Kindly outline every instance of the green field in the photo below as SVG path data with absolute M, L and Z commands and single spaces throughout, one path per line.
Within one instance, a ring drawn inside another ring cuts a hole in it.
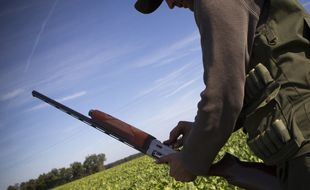
M 186 183 L 177 182 L 168 175 L 168 167 L 163 165 L 158 165 L 154 163 L 154 160 L 146 156 L 144 156 L 98 173 L 55 188 L 57 190 L 73 189 L 80 190 L 95 190 L 99 189 L 108 190 L 126 189 L 130 190 L 143 189 L 141 190 L 156 189 L 160 190 L 181 189 L 191 190 L 198 189 L 206 189 L 210 190 L 217 189 L 241 189 L 225 183 L 226 181 L 218 177 L 199 177 L 194 182 Z M 221 151 L 218 156 L 217 159 L 221 158 L 225 151 L 229 152 L 239 157 L 243 160 L 258 161 L 258 160 L 249 150 L 247 146 L 244 146 L 245 142 L 245 136 L 241 131 L 237 131 L 230 139 L 226 145 Z

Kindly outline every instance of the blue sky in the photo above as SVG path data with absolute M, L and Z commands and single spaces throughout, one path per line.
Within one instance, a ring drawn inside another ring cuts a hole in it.
M 196 112 L 196 105 L 199 100 L 199 93 L 203 90 L 202 71 L 199 35 L 191 12 L 184 9 L 169 10 L 164 3 L 154 14 L 142 15 L 133 8 L 134 0 L 127 1 L 121 0 L 106 1 L 94 0 L 90 1 L 82 0 L 30 0 L 26 1 L 12 0 L 2 0 L 0 4 L 0 100 L 0 189 L 4 189 L 9 185 L 35 178 L 41 173 L 49 171 L 53 168 L 67 167 L 74 161 L 82 162 L 87 155 L 95 153 L 105 153 L 108 163 L 137 152 L 129 147 L 63 113 L 31 96 L 31 91 L 36 90 L 45 94 L 84 114 L 95 108 L 109 113 L 137 127 L 150 133 L 162 141 L 168 138 L 169 132 L 179 120 L 193 120 Z M 310 5 L 308 0 L 301 1 L 309 11 Z

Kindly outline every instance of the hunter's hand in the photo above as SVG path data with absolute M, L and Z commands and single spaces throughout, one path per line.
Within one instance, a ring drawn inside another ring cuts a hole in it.
M 165 144 L 169 146 L 171 146 L 176 149 L 182 147 L 193 125 L 193 122 L 184 121 L 180 121 L 178 124 L 170 133 L 169 139 L 163 142 Z
M 179 152 L 175 153 L 173 153 L 162 157 L 157 160 L 157 164 L 168 164 L 170 167 L 170 176 L 174 178 L 175 180 L 183 182 L 187 182 L 194 181 L 196 177 L 197 176 L 193 174 L 185 168 L 185 166 L 181 158 L 181 153 Z

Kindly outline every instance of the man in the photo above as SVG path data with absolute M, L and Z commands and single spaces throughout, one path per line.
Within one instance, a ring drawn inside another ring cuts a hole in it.
M 248 144 L 255 154 L 267 164 L 276 166 L 278 179 L 284 189 L 308 189 L 310 185 L 310 70 L 310 17 L 296 0 L 165 0 L 170 8 L 179 7 L 190 8 L 194 13 L 196 22 L 200 33 L 203 58 L 205 90 L 201 94 L 201 100 L 198 104 L 198 111 L 194 122 L 181 121 L 171 132 L 169 140 L 164 143 L 183 148 L 180 152 L 163 157 L 157 163 L 168 163 L 170 167 L 170 175 L 179 181 L 193 181 L 198 175 L 207 176 L 213 161 L 218 152 L 234 131 L 243 126 L 249 137 Z M 155 10 L 160 4 L 161 0 L 138 0 L 136 7 L 140 12 L 149 13 Z

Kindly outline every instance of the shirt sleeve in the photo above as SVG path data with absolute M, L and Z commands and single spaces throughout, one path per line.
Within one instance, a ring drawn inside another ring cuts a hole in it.
M 194 125 L 187 139 L 181 152 L 183 160 L 188 169 L 197 175 L 207 175 L 209 169 L 215 157 L 221 148 L 226 142 L 232 133 L 239 114 L 242 108 L 243 103 L 246 68 L 248 64 L 256 26 L 257 25 L 260 8 L 257 4 L 246 0 L 195 0 L 194 12 L 196 21 L 201 37 L 201 43 L 203 59 L 205 89 L 201 94 L 201 99 L 198 105 L 198 109 Z

